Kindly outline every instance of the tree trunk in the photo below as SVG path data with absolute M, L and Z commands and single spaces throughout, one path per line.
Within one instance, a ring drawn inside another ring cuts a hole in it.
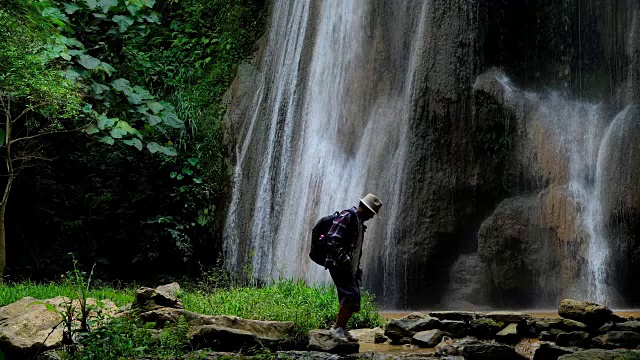
M 2 202 L 0 206 L 0 284 L 4 283 L 4 274 L 6 263 L 6 234 L 5 217 L 7 204 L 9 196 L 14 179 L 14 171 L 11 156 L 11 135 L 12 123 L 10 113 L 10 97 L 4 109 L 5 113 L 5 147 L 6 151 L 5 156 L 5 161 L 7 168 L 7 183 L 2 198 Z

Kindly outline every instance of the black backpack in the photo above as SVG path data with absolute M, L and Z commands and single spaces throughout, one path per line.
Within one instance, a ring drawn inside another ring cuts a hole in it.
M 326 239 L 321 237 L 322 235 L 326 235 L 330 229 L 334 220 L 338 217 L 339 213 L 337 210 L 336 212 L 330 215 L 321 218 L 315 225 L 312 230 L 311 248 L 309 256 L 314 262 L 324 267 L 328 251 L 326 244 Z

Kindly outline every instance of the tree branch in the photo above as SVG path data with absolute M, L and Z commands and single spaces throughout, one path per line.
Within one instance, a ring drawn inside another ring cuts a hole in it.
M 88 125 L 84 125 L 84 126 L 69 130 L 65 130 L 46 132 L 39 133 L 35 135 L 27 136 L 15 139 L 10 141 L 11 144 L 21 141 L 28 140 L 30 140 L 46 135 L 54 134 L 69 133 L 84 130 L 87 126 Z

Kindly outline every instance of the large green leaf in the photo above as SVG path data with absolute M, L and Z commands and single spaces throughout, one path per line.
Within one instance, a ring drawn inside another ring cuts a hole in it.
M 130 26 L 134 23 L 134 19 L 131 18 L 126 16 L 120 15 L 117 15 L 113 16 L 112 21 L 118 24 L 120 32 L 125 32 L 129 26 Z
M 148 151 L 149 150 L 153 155 L 153 153 L 160 152 L 168 156 L 175 156 L 177 155 L 177 151 L 172 147 L 166 147 L 158 144 L 154 142 L 151 142 L 147 144 Z
M 110 132 L 111 137 L 115 139 L 119 139 L 128 134 L 127 133 L 127 132 L 121 128 L 117 127 L 113 127 Z
M 0 146 L 3 146 L 5 142 L 5 137 L 6 133 L 4 129 L 0 129 Z
M 114 139 L 110 136 L 107 135 L 100 139 L 100 141 L 109 145 L 113 145 L 115 143 Z
M 146 114 L 147 118 L 147 120 L 150 126 L 154 126 L 163 121 L 162 120 L 160 117 L 150 114 Z
M 164 124 L 165 124 L 170 127 L 178 129 L 184 127 L 184 123 L 178 118 L 176 114 L 171 111 L 165 110 L 162 114 L 161 116 Z
M 164 110 L 164 106 L 158 102 L 153 101 L 155 102 L 148 101 L 147 104 L 148 108 L 155 114 L 159 113 L 160 111 Z
M 142 150 L 143 145 L 141 141 L 137 138 L 132 138 L 134 139 L 127 140 L 123 140 L 123 144 L 124 143 L 128 145 L 136 147 L 138 150 Z
M 153 97 L 146 88 L 139 86 L 134 86 L 132 90 L 137 94 L 139 95 L 141 99 L 146 100 L 153 99 Z
M 107 118 L 107 116 L 103 114 L 101 114 L 98 118 L 98 120 L 97 125 L 100 130 L 109 129 L 111 128 L 117 123 L 118 119 L 116 118 Z
M 114 89 L 118 91 L 124 92 L 125 90 L 129 90 L 130 92 L 130 84 L 128 80 L 121 78 L 114 80 L 111 84 Z
M 118 121 L 117 125 L 116 126 L 121 129 L 125 131 L 126 133 L 138 136 L 139 137 L 141 137 L 141 135 L 138 130 L 137 130 L 132 127 L 125 121 Z
M 106 91 L 109 91 L 110 88 L 107 86 L 106 85 L 95 82 L 93 82 L 91 86 L 91 87 L 95 94 L 99 94 L 98 95 Z
M 156 1 L 157 0 L 144 0 L 145 4 L 148 8 L 151 8 L 155 5 Z
M 89 8 L 90 9 L 95 9 L 98 5 L 98 0 L 86 0 L 87 5 Z
M 102 62 L 101 62 L 97 69 L 101 70 L 105 72 L 110 76 L 111 76 L 114 71 L 115 73 L 115 69 L 110 65 L 106 63 Z
M 130 90 L 125 90 L 124 92 L 127 97 L 129 103 L 134 105 L 138 105 L 142 103 L 142 99 L 141 95 Z
M 112 7 L 116 7 L 118 4 L 118 0 L 99 0 L 101 1 L 97 4 L 102 8 L 103 13 L 107 13 L 110 9 Z
M 65 10 L 66 13 L 68 14 L 72 14 L 78 10 L 82 8 L 81 7 L 73 3 L 63 3 Z
M 101 130 L 96 126 L 97 125 L 91 124 L 86 128 L 85 127 L 84 132 L 88 134 L 88 135 L 92 135 L 97 133 Z
M 149 15 L 141 15 L 141 18 L 145 19 L 147 22 L 152 23 L 160 24 L 161 23 L 160 19 L 156 13 L 153 13 Z
M 84 68 L 89 69 L 89 70 L 94 69 L 100 65 L 101 61 L 98 59 L 86 54 L 82 54 L 78 55 L 78 63 L 84 67 Z

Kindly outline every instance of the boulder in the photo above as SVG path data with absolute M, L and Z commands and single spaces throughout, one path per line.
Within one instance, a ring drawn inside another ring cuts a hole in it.
M 564 334 L 567 332 L 557 329 L 548 329 L 550 330 L 545 330 L 540 332 L 538 336 L 539 339 L 545 341 L 556 341 L 558 335 L 560 334 Z
M 351 342 L 337 338 L 331 334 L 330 330 L 313 330 L 309 332 L 309 339 L 308 350 L 315 351 L 319 351 L 337 354 L 350 354 L 359 352 L 359 344 L 355 342 Z
M 479 343 L 464 344 L 460 349 L 460 353 L 468 360 L 504 360 L 525 359 L 517 353 L 513 347 L 507 345 L 495 343 Z
M 569 288 L 580 275 L 569 270 L 562 257 L 564 247 L 572 246 L 558 239 L 559 232 L 539 214 L 544 213 L 543 205 L 547 196 L 552 196 L 543 194 L 539 196 L 535 195 L 510 198 L 503 200 L 482 224 L 478 233 L 478 253 L 483 262 L 489 266 L 492 284 L 496 294 L 504 306 L 523 307 L 552 305 L 557 297 Z M 540 276 L 536 274 L 549 274 L 549 276 Z
M 562 347 L 555 344 L 549 343 L 541 343 L 539 348 L 534 352 L 533 360 L 556 360 L 560 356 L 573 353 L 576 351 L 575 348 L 566 347 Z
M 156 289 L 157 290 L 164 293 L 174 297 L 178 297 L 177 296 L 180 291 L 180 286 L 177 282 L 173 282 L 173 283 L 158 286 Z
M 429 313 L 429 316 L 434 317 L 441 320 L 452 320 L 469 322 L 480 316 L 480 313 L 476 312 L 464 311 L 434 311 Z
M 561 318 L 539 318 L 535 319 L 527 320 L 527 324 L 535 329 L 536 332 L 553 329 L 562 330 L 563 332 L 578 331 L 584 331 L 588 328 L 586 325 L 580 322 L 574 320 Z
M 233 329 L 214 325 L 204 325 L 190 328 L 188 334 L 194 347 L 201 348 L 209 348 L 218 351 L 246 351 L 263 347 L 256 335 L 244 330 Z
M 462 321 L 448 320 L 440 320 L 440 325 L 439 329 L 440 329 L 447 334 L 452 337 L 457 338 L 461 338 L 467 335 L 468 327 L 466 323 Z
M 590 302 L 570 299 L 563 299 L 558 308 L 558 313 L 561 317 L 578 321 L 593 327 L 599 327 L 601 326 L 611 319 L 612 311 L 608 308 L 602 305 Z
M 495 320 L 482 317 L 472 321 L 470 324 L 470 333 L 473 335 L 484 338 L 491 338 L 503 328 L 504 328 L 504 323 L 500 322 L 496 322 Z
M 637 348 L 640 344 L 640 336 L 638 333 L 630 331 L 611 331 L 604 334 L 596 336 L 592 339 L 596 346 L 609 349 L 618 348 Z
M 403 318 L 391 320 L 386 326 L 384 334 L 391 340 L 393 344 L 405 344 L 410 343 L 413 336 L 418 332 L 433 329 L 440 328 L 441 324 L 441 321 L 428 315 L 420 313 L 412 313 Z
M 58 313 L 47 310 L 46 306 L 40 303 L 49 304 L 62 312 L 70 299 L 60 296 L 55 298 L 44 300 L 37 300 L 31 297 L 26 297 L 16 302 L 0 308 L 0 351 L 10 354 L 26 358 L 32 357 L 38 351 L 59 347 L 62 343 L 63 333 L 62 326 L 57 326 L 62 319 Z M 116 304 L 106 299 L 102 304 L 101 310 L 103 314 L 112 315 L 117 311 Z M 89 306 L 97 308 L 97 300 L 89 298 L 87 302 Z M 95 311 L 91 311 L 88 317 L 93 318 L 97 315 Z M 79 302 L 75 300 L 74 308 L 79 309 Z
M 433 330 L 428 330 L 416 333 L 413 337 L 412 340 L 413 343 L 421 347 L 432 348 L 439 344 L 442 340 L 443 334 L 440 330 L 436 329 L 431 329 Z
M 489 312 L 483 315 L 483 317 L 491 319 L 497 322 L 510 323 L 526 322 L 526 321 L 531 319 L 531 315 L 521 312 L 498 311 Z
M 563 355 L 558 358 L 558 360 L 626 360 L 636 360 L 640 359 L 640 351 L 636 350 L 614 350 L 592 349 L 587 350 L 577 351 L 571 354 Z
M 183 309 L 184 307 L 180 299 L 169 293 L 157 289 L 142 287 L 136 291 L 135 299 L 132 305 L 132 309 L 138 312 L 142 312 L 154 310 L 165 307 L 179 309 Z
M 388 339 L 384 335 L 384 331 L 381 327 L 377 327 L 372 329 L 356 329 L 350 330 L 350 333 L 358 338 L 358 343 L 383 343 Z
M 562 333 L 557 335 L 556 340 L 556 344 L 559 346 L 566 346 L 564 347 L 573 346 L 584 347 L 588 345 L 589 335 L 588 333 L 581 331 L 572 331 L 574 332 Z
M 511 323 L 495 335 L 496 340 L 508 343 L 516 343 L 520 337 L 518 331 L 518 323 Z

